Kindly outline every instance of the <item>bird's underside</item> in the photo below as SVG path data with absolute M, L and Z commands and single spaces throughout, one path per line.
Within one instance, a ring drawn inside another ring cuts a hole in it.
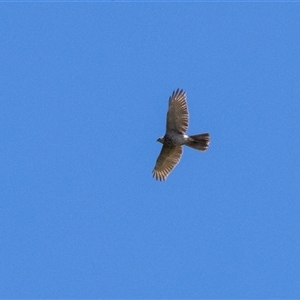
M 164 137 L 158 139 L 163 145 L 160 153 L 157 159 L 156 164 L 152 172 L 153 176 L 156 180 L 165 180 L 170 173 L 179 162 L 183 151 L 182 146 L 186 145 L 200 151 L 206 151 L 210 142 L 210 135 L 207 133 L 190 136 L 186 135 L 185 134 L 188 127 L 188 120 L 189 116 L 188 112 L 185 92 L 178 89 L 173 92 L 169 99 L 169 106 L 167 114 L 166 129 L 166 133 Z

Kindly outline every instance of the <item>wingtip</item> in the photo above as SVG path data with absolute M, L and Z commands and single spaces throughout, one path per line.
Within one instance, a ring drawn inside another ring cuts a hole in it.
M 172 96 L 179 95 L 183 94 L 184 95 L 187 93 L 183 90 L 185 89 L 178 88 L 174 90 L 172 94 Z
M 156 173 L 153 169 L 152 173 L 152 177 L 156 179 L 158 181 L 165 181 L 167 178 L 167 176 L 163 176 L 162 174 Z

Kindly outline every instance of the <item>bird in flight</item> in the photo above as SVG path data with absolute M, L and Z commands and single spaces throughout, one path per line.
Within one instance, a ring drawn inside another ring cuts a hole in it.
M 155 179 L 160 181 L 165 180 L 169 174 L 178 163 L 179 162 L 183 151 L 182 146 L 185 145 L 201 151 L 206 151 L 210 143 L 210 137 L 209 133 L 205 133 L 196 135 L 189 136 L 185 134 L 187 130 L 189 117 L 186 98 L 186 93 L 181 89 L 176 89 L 169 98 L 169 106 L 167 114 L 166 127 L 166 132 L 164 136 L 157 139 L 157 141 L 163 144 L 161 151 L 157 159 L 156 164 L 152 172 Z

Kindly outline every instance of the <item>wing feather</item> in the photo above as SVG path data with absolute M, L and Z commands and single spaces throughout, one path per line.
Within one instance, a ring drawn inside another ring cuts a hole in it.
M 169 174 L 178 163 L 181 157 L 182 153 L 182 147 L 180 146 L 173 146 L 163 145 L 162 149 L 157 159 L 156 164 L 152 172 L 156 180 L 165 180 Z
M 188 125 L 188 121 L 189 117 L 186 98 L 186 93 L 182 90 L 176 89 L 178 90 L 173 91 L 173 92 L 169 99 L 169 107 L 167 115 L 167 119 L 166 130 L 167 132 L 174 131 L 183 134 L 187 131 Z

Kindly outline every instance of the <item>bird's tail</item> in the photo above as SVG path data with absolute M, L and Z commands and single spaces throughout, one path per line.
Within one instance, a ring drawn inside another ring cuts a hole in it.
M 201 134 L 189 136 L 186 142 L 186 145 L 193 148 L 197 150 L 206 151 L 210 143 L 210 137 L 209 133 L 203 133 L 205 134 Z

